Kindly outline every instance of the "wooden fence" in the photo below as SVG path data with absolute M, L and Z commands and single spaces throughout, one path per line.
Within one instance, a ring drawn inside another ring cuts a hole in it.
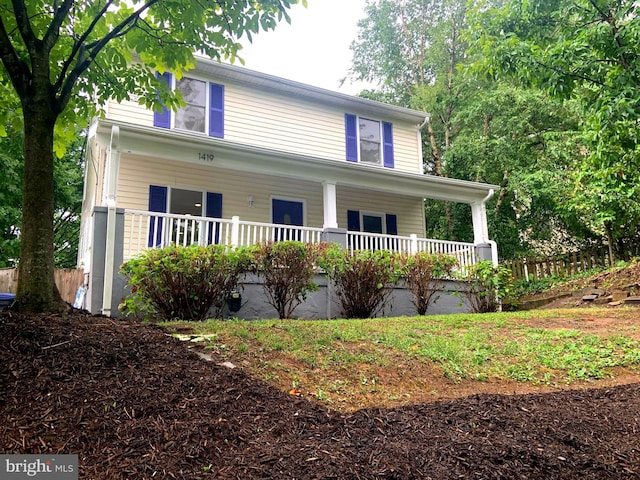
M 54 279 L 63 300 L 73 305 L 78 288 L 82 286 L 84 282 L 84 274 L 82 270 L 74 269 L 57 269 L 54 273 Z M 17 269 L 11 268 L 7 269 L 0 269 L 0 292 L 7 293 L 16 293 L 17 289 L 18 275 Z
M 532 281 L 542 278 L 553 276 L 562 277 L 597 268 L 606 268 L 614 265 L 610 257 L 608 247 L 604 246 L 602 247 L 550 257 L 542 258 L 527 258 L 512 260 L 508 260 L 501 262 L 504 266 L 511 269 L 514 280 L 524 279 L 528 281 Z

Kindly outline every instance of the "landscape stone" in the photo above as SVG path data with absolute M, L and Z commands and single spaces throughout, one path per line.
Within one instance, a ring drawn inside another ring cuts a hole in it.
M 589 294 L 591 295 L 586 295 L 582 297 L 583 302 L 584 301 L 591 302 L 598 298 L 598 295 L 594 294 Z
M 596 304 L 605 304 L 610 303 L 613 299 L 614 298 L 610 295 L 605 297 L 604 296 L 594 299 L 593 303 Z
M 612 301 L 616 302 L 617 301 L 621 301 L 625 299 L 629 296 L 629 292 L 627 291 L 619 290 L 615 290 L 611 293 L 612 299 Z
M 636 305 L 640 305 L 640 296 L 631 296 L 627 298 L 624 300 L 625 304 Z

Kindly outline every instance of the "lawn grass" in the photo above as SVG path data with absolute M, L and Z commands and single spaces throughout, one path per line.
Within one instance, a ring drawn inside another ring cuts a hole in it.
M 223 358 L 242 359 L 252 372 L 266 380 L 290 379 L 291 387 L 296 387 L 299 379 L 313 371 L 316 396 L 320 398 L 356 387 L 369 391 L 381 387 L 376 372 L 411 365 L 414 377 L 422 367 L 437 372 L 450 381 L 514 381 L 540 385 L 562 385 L 611 377 L 616 367 L 635 369 L 640 365 L 640 343 L 623 329 L 610 331 L 605 335 L 597 335 L 574 329 L 556 329 L 534 326 L 521 320 L 535 318 L 542 326 L 547 318 L 559 318 L 571 314 L 561 310 L 543 310 L 532 312 L 510 312 L 490 314 L 467 314 L 356 320 L 264 320 L 254 321 L 234 320 L 163 324 L 170 331 L 180 331 L 186 324 L 193 330 L 186 338 L 202 347 L 221 354 Z
M 498 313 L 478 315 L 470 314 L 354 320 L 270 320 L 250 321 L 236 320 L 189 323 L 195 332 L 192 338 L 206 342 L 208 348 L 243 353 L 250 349 L 260 352 L 282 352 L 314 368 L 330 368 L 336 365 L 367 362 L 383 365 L 388 364 L 390 358 L 401 355 L 439 364 L 448 376 L 481 379 L 494 378 L 506 378 L 524 381 L 549 381 L 549 371 L 553 369 L 555 381 L 569 382 L 573 380 L 596 379 L 608 375 L 612 367 L 637 366 L 640 362 L 640 343 L 624 335 L 600 336 L 585 333 L 578 330 L 534 328 L 518 324 L 515 320 L 535 316 L 539 318 L 558 317 L 559 313 L 552 310 L 539 312 Z M 171 330 L 182 322 L 164 324 Z

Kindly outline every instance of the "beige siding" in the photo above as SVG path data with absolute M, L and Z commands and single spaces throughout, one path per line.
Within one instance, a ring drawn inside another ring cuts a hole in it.
M 247 174 L 218 169 L 204 165 L 187 164 L 122 154 L 118 190 L 118 207 L 148 210 L 148 193 L 150 184 L 221 193 L 223 197 L 223 219 L 238 215 L 243 220 L 271 223 L 271 201 L 272 197 L 303 201 L 305 205 L 305 226 L 323 227 L 323 209 L 322 186 L 318 183 L 299 181 L 269 176 L 261 176 L 256 181 Z M 338 224 L 346 229 L 348 209 L 379 213 L 389 213 L 398 215 L 398 234 L 424 236 L 424 215 L 422 199 L 342 187 L 337 188 Z M 249 196 L 253 197 L 253 206 L 249 206 Z
M 223 219 L 238 215 L 243 220 L 271 223 L 271 197 L 305 201 L 306 226 L 321 227 L 323 222 L 322 201 L 322 186 L 311 182 L 297 181 L 268 176 L 261 176 L 258 184 L 247 174 L 198 165 L 175 163 L 165 160 L 157 160 L 123 154 L 121 158 L 120 177 L 118 191 L 118 203 L 119 207 L 148 210 L 148 192 L 150 184 L 221 193 L 223 197 Z M 253 196 L 253 206 L 249 206 L 248 197 Z
M 372 213 L 397 215 L 398 235 L 404 236 L 415 234 L 424 238 L 425 232 L 424 207 L 421 199 L 402 195 L 395 195 L 350 188 L 338 187 L 337 198 L 338 222 L 341 227 L 347 227 L 347 210 L 357 210 Z
M 122 121 L 132 123 L 143 126 L 153 126 L 153 111 L 147 109 L 136 101 L 126 100 L 119 103 L 114 101 L 110 101 L 107 106 L 106 117 L 116 121 Z
M 340 109 L 301 99 L 263 91 L 241 85 L 225 84 L 225 140 L 290 153 L 345 162 L 345 146 L 344 113 L 360 114 L 356 111 L 346 112 Z M 367 113 L 367 117 L 382 121 L 389 121 L 393 122 L 395 169 L 416 173 L 422 171 L 417 132 L 417 125 L 395 121 L 388 118 L 379 118 Z M 112 102 L 108 105 L 107 118 L 134 123 L 145 126 L 153 126 L 153 112 L 133 101 L 125 101 L 120 103 Z

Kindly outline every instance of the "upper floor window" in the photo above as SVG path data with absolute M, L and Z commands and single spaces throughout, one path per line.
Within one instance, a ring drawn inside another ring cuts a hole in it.
M 176 112 L 172 112 L 165 108 L 160 112 L 154 112 L 154 126 L 165 128 L 172 128 L 204 133 L 220 138 L 224 138 L 224 86 L 189 77 L 184 77 L 179 80 L 173 78 L 172 74 L 166 73 L 161 76 L 171 87 L 180 91 L 186 104 Z
M 181 92 L 183 98 L 186 104 L 176 112 L 174 124 L 176 128 L 205 133 L 206 115 L 206 82 L 186 77 L 176 81 L 176 89 Z
M 374 165 L 382 165 L 389 168 L 394 168 L 394 158 L 393 129 L 391 123 L 376 120 L 358 116 L 351 114 L 345 114 L 346 159 L 349 161 L 364 163 Z

